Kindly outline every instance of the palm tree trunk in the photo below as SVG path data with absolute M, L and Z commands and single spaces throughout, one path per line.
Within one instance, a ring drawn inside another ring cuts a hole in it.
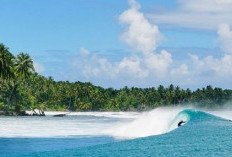
M 72 101 L 72 97 L 70 95 L 69 104 L 69 105 L 67 109 L 68 111 L 70 109 Z
M 7 103 L 7 109 L 9 109 L 11 105 L 11 102 L 13 95 L 15 89 L 17 84 L 16 85 L 16 81 L 14 79 L 12 89 L 10 91 L 9 98 L 8 96 Z

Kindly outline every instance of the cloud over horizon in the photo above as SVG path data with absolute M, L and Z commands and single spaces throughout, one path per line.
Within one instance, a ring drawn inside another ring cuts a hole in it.
M 79 55 L 75 55 L 70 58 L 71 62 L 68 63 L 72 72 L 71 74 L 66 74 L 65 77 L 74 80 L 79 80 L 90 81 L 98 85 L 102 85 L 106 87 L 115 86 L 113 87 L 132 86 L 144 87 L 155 86 L 161 84 L 166 85 L 171 83 L 185 87 L 192 87 L 192 88 L 211 84 L 216 86 L 227 85 L 231 84 L 230 78 L 232 77 L 232 32 L 230 27 L 230 23 L 217 21 L 220 24 L 213 23 L 212 28 L 210 27 L 218 36 L 217 41 L 220 45 L 221 51 L 220 57 L 209 55 L 202 57 L 193 53 L 189 54 L 189 57 L 182 60 L 176 60 L 170 50 L 162 49 L 158 51 L 159 44 L 164 41 L 165 37 L 160 30 L 158 25 L 152 24 L 150 16 L 148 19 L 141 10 L 141 5 L 134 0 L 128 0 L 129 8 L 119 15 L 118 19 L 123 31 L 119 36 L 120 41 L 126 44 L 131 50 L 127 57 L 123 57 L 117 61 L 110 61 L 107 57 L 103 57 L 89 50 L 88 47 L 79 47 Z M 178 0 L 181 10 L 177 14 L 169 17 L 176 16 L 181 19 L 183 14 L 182 11 L 187 10 L 187 15 L 190 13 L 197 16 L 209 14 L 210 12 L 214 12 L 216 14 L 224 14 L 223 9 L 230 13 L 230 11 L 226 6 L 232 4 L 225 0 L 222 1 L 212 0 L 213 1 L 203 0 L 202 3 L 209 6 L 206 10 L 203 6 L 198 9 L 196 1 L 190 0 L 189 3 L 183 0 Z M 195 26 L 197 22 L 201 23 L 202 17 L 198 20 L 193 18 L 193 22 L 183 21 L 193 26 L 190 28 L 199 29 L 205 29 L 205 26 L 201 25 Z M 217 4 L 221 6 L 215 10 L 213 6 Z M 177 21 L 177 23 L 180 22 L 180 27 L 182 27 L 184 23 Z M 166 19 L 171 24 L 175 24 L 170 20 Z M 212 22 L 208 24 L 211 26 Z M 187 20 L 183 18 L 182 20 Z
M 133 0 L 128 0 L 130 8 L 122 13 L 119 17 L 119 23 L 123 26 L 124 30 L 120 37 L 120 39 L 131 47 L 133 51 L 129 57 L 124 57 L 121 61 L 113 63 L 109 62 L 106 58 L 100 58 L 94 54 L 91 54 L 84 59 L 77 58 L 72 64 L 76 66 L 78 62 L 82 61 L 81 65 L 85 65 L 80 69 L 84 69 L 82 71 L 83 75 L 89 78 L 98 78 L 103 76 L 109 79 L 119 80 L 123 78 L 130 78 L 132 82 L 139 79 L 151 79 L 157 77 L 164 77 L 169 67 L 172 62 L 172 58 L 171 54 L 164 50 L 159 53 L 155 53 L 158 44 L 163 38 L 163 36 L 159 30 L 158 26 L 152 24 L 147 20 L 142 12 L 140 12 L 140 4 Z M 85 48 L 81 48 L 80 53 L 83 54 L 82 50 L 89 51 Z

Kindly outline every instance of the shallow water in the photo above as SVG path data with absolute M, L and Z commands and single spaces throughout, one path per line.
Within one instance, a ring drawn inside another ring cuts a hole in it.
M 0 130 L 0 152 L 1 156 L 162 156 L 179 156 L 232 156 L 232 123 L 226 119 L 232 117 L 229 111 L 205 112 L 201 112 L 193 110 L 184 110 L 180 108 L 161 108 L 150 112 L 144 113 L 73 113 L 73 115 L 61 118 L 55 118 L 51 116 L 43 117 L 1 117 L 0 120 L 1 125 Z M 177 129 L 177 123 L 183 119 L 188 122 Z

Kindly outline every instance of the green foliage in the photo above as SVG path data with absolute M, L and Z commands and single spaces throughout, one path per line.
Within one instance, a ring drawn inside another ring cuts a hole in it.
M 14 56 L 10 53 L 8 47 L 4 47 L 6 46 L 2 44 L 0 44 L 0 76 L 1 80 L 5 80 L 9 79 L 12 75 L 12 69 Z
M 181 104 L 192 104 L 200 107 L 217 108 L 221 107 L 226 103 L 232 99 L 232 90 L 224 90 L 220 88 L 214 88 L 211 86 L 193 91 L 189 89 L 181 89 L 177 86 L 171 85 L 166 88 L 161 85 L 157 88 L 136 88 L 134 87 L 130 88 L 126 87 L 118 90 L 111 88 L 105 89 L 99 86 L 95 86 L 88 82 L 84 83 L 82 82 L 54 81 L 52 77 L 47 78 L 36 73 L 34 73 L 33 61 L 28 54 L 22 53 L 14 57 L 4 45 L 0 43 L 0 110 L 28 110 L 33 109 L 56 110 L 87 111 L 135 111 L 149 110 L 161 106 L 173 106 Z
M 180 104 L 192 104 L 201 107 L 212 107 L 216 108 L 221 107 L 227 102 L 231 100 L 232 92 L 231 90 L 224 90 L 220 88 L 213 88 L 209 86 L 205 88 L 192 91 L 188 89 L 184 90 L 174 86 L 166 88 L 161 86 L 157 88 L 130 88 L 126 87 L 122 89 L 118 90 L 110 88 L 105 90 L 101 87 L 95 86 L 89 83 L 76 82 L 72 83 L 65 81 L 56 82 L 51 78 L 46 78 L 37 74 L 32 74 L 29 78 L 19 84 L 13 100 L 13 106 L 20 105 L 22 109 L 34 109 L 36 108 L 48 110 L 61 110 L 84 111 L 135 111 L 147 110 L 162 106 L 174 106 Z

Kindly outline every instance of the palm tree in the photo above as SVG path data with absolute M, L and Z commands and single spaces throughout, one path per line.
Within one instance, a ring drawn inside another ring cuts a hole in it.
M 11 78 L 12 80 L 13 74 L 13 62 L 14 56 L 9 52 L 9 48 L 4 45 L 5 44 L 0 44 L 0 92 L 1 96 L 3 94 L 2 92 L 7 90 L 8 88 L 8 83 L 10 83 Z M 3 107 L 6 109 L 4 109 L 5 111 L 7 110 L 7 106 Z M 5 98 L 4 102 L 6 100 Z
M 35 70 L 34 71 L 33 61 L 29 55 L 25 53 L 21 53 L 17 55 L 17 56 L 14 60 L 14 70 L 13 68 L 14 73 L 13 80 L 10 86 L 10 91 L 7 103 L 8 105 L 8 107 L 10 107 L 12 98 L 14 93 L 16 90 L 17 86 L 19 82 L 19 81 L 23 81 L 25 79 L 29 78 L 30 74 L 32 74 Z
M 0 79 L 5 80 L 11 79 L 9 78 L 12 77 L 12 73 L 13 61 L 14 56 L 10 53 L 8 47 L 4 46 L 6 45 L 0 44 Z
M 15 65 L 15 76 L 22 79 L 25 79 L 29 77 L 31 73 L 35 71 L 33 64 L 33 61 L 29 55 L 29 54 L 24 53 L 20 53 L 19 56 L 18 54 L 15 60 L 14 67 Z

